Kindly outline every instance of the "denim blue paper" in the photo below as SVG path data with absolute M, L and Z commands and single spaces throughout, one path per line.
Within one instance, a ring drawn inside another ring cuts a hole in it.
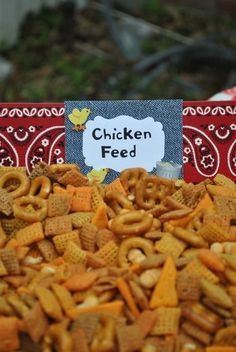
M 86 107 L 92 110 L 85 124 L 90 120 L 94 120 L 97 115 L 107 119 L 113 119 L 118 116 L 123 115 L 127 115 L 139 120 L 151 117 L 156 121 L 162 122 L 163 130 L 165 134 L 165 145 L 163 161 L 171 161 L 178 164 L 182 164 L 182 111 L 183 101 L 179 99 L 175 100 L 141 100 L 119 101 L 65 101 L 65 132 L 66 130 L 65 142 L 66 162 L 71 163 L 75 163 L 79 165 L 82 173 L 86 174 L 94 168 L 85 164 L 85 159 L 82 152 L 83 133 L 82 131 L 78 132 L 73 129 L 73 125 L 68 117 L 75 108 L 81 110 Z M 120 174 L 111 168 L 104 181 L 106 182 L 110 182 Z M 156 170 L 154 167 L 151 173 L 155 174 Z M 89 153 L 94 153 L 94 150 L 90 149 Z M 155 154 L 155 150 L 148 151 Z M 109 164 L 103 166 L 109 168 Z M 142 165 L 137 165 L 137 167 L 142 167 Z

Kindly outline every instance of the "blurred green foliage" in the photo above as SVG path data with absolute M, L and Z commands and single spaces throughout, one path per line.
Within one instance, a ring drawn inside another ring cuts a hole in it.
M 143 2 L 143 9 L 144 13 L 151 15 L 157 15 L 161 16 L 164 12 L 164 6 L 157 0 L 147 0 Z
M 163 51 L 178 43 L 173 39 L 165 35 L 154 34 L 139 42 L 143 54 L 133 62 L 127 62 L 111 39 L 107 25 L 102 14 L 90 8 L 75 14 L 74 18 L 66 18 L 64 13 L 60 7 L 55 9 L 43 7 L 39 14 L 29 14 L 22 25 L 19 39 L 16 45 L 10 48 L 5 41 L 0 44 L 0 54 L 13 63 L 14 75 L 7 81 L 0 85 L 0 100 L 5 101 L 63 101 L 67 99 L 119 99 L 130 97 L 130 93 L 134 92 L 134 98 L 162 98 L 205 99 L 226 86 L 233 68 L 207 63 L 201 63 L 196 67 L 185 68 L 175 67 L 163 73 L 156 79 L 151 80 L 149 84 L 140 91 L 136 89 L 149 72 L 137 72 L 133 70 L 133 64 L 147 55 Z M 143 8 L 139 16 L 148 22 L 179 33 L 195 40 L 211 37 L 216 41 L 236 50 L 236 42 L 235 38 L 236 22 L 234 18 L 226 15 L 212 13 L 212 14 L 178 8 L 174 6 L 164 5 L 156 0 L 145 0 Z M 225 32 L 230 34 L 221 37 L 219 36 Z

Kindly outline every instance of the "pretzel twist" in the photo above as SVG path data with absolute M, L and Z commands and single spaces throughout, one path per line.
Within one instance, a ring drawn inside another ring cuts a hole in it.
M 139 236 L 147 232 L 151 227 L 153 222 L 153 218 L 151 215 L 139 210 L 132 210 L 130 211 L 125 213 L 121 213 L 111 220 L 111 230 L 116 234 L 120 236 Z
M 122 242 L 119 249 L 118 260 L 120 266 L 123 267 L 128 267 L 129 265 L 128 255 L 130 250 L 133 249 L 141 249 L 142 251 L 145 255 L 147 257 L 153 254 L 154 253 L 154 249 L 152 243 L 148 240 L 143 238 L 137 237 L 131 237 L 133 238 L 128 238 L 122 241 Z
M 51 182 L 49 178 L 45 176 L 41 175 L 43 176 L 36 177 L 36 178 L 32 180 L 29 192 L 29 195 L 31 195 L 39 197 L 45 199 L 47 198 L 51 190 Z
M 119 178 L 127 194 L 135 194 L 136 188 L 137 188 L 137 184 L 140 179 L 145 176 L 147 176 L 147 173 L 145 169 L 141 168 L 130 168 L 122 171 Z
M 13 208 L 14 215 L 17 219 L 18 218 L 27 222 L 36 222 L 41 221 L 45 219 L 47 215 L 47 201 L 44 199 L 30 195 L 27 196 L 24 196 L 19 198 L 14 201 Z M 34 211 L 30 212 L 29 213 L 26 206 L 28 205 L 32 205 Z
M 7 182 L 11 180 L 16 180 L 19 182 L 19 186 L 15 189 L 14 190 L 9 192 L 11 195 L 13 199 L 20 197 L 24 195 L 29 191 L 30 185 L 30 181 L 26 174 L 23 173 L 19 171 L 10 171 L 8 172 L 3 174 L 0 178 L 0 188 L 5 188 Z
M 133 209 L 133 205 L 131 201 L 123 194 L 116 191 L 110 191 L 106 193 L 105 198 L 106 204 L 116 213 L 114 214 L 119 214 L 123 209 L 127 209 L 131 210 Z
M 174 190 L 174 182 L 171 180 L 165 179 L 161 177 L 157 176 L 147 176 L 140 179 L 137 185 L 136 194 L 136 203 L 138 207 L 147 210 L 154 208 L 160 205 L 165 197 L 172 194 Z

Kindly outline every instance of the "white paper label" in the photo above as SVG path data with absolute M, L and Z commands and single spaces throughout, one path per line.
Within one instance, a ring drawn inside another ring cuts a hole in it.
M 164 157 L 165 137 L 162 124 L 151 117 L 147 117 L 141 120 L 137 120 L 130 116 L 121 115 L 111 119 L 106 119 L 101 116 L 96 116 L 94 120 L 89 120 L 86 124 L 86 128 L 83 134 L 83 153 L 86 165 L 91 166 L 95 169 L 99 169 L 104 167 L 108 167 L 118 172 L 122 171 L 124 168 L 141 166 L 148 171 L 152 171 L 155 166 L 156 161 L 160 161 Z

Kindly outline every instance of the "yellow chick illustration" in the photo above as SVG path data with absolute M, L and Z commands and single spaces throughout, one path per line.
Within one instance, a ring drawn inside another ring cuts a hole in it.
M 102 183 L 106 176 L 109 171 L 109 169 L 107 168 L 102 168 L 98 170 L 94 169 L 92 169 L 87 175 L 88 178 L 91 183 Z
M 91 112 L 92 111 L 88 108 L 84 108 L 81 110 L 75 108 L 69 116 L 68 116 L 70 121 L 74 124 L 73 130 L 79 131 L 83 131 L 86 128 L 85 125 L 84 125 L 89 116 Z

